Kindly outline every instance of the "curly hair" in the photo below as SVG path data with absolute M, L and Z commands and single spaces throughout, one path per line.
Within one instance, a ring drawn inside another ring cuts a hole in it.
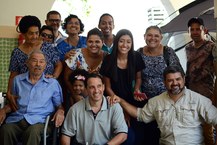
M 79 19 L 77 15 L 70 14 L 69 16 L 64 19 L 64 23 L 62 25 L 62 29 L 65 30 L 66 30 L 66 27 L 69 21 L 73 18 L 74 18 L 78 19 L 80 26 L 80 30 L 79 34 L 82 34 L 80 33 L 84 32 L 84 25 L 81 20 L 80 17 Z
M 29 28 L 33 26 L 34 26 L 38 27 L 39 31 L 41 27 L 41 23 L 40 20 L 35 16 L 27 15 L 23 17 L 20 21 L 16 29 L 17 32 L 19 33 L 23 33 L 23 34 L 27 33 Z

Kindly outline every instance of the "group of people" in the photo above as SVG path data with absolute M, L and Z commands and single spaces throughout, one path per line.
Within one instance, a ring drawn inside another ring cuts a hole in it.
M 17 29 L 25 38 L 25 42 L 13 50 L 9 68 L 10 74 L 7 94 L 8 104 L 0 112 L 0 143 L 4 145 L 14 145 L 21 138 L 24 145 L 40 144 L 40 135 L 43 129 L 46 116 L 53 114 L 52 119 L 57 127 L 61 127 L 60 144 L 65 145 L 76 144 L 101 145 L 107 144 L 112 145 L 122 144 L 127 145 L 168 145 L 183 144 L 211 145 L 215 143 L 213 127 L 217 127 L 216 91 L 215 78 L 217 70 L 216 60 L 217 56 L 216 45 L 212 42 L 204 39 L 206 29 L 201 18 L 191 18 L 187 25 L 188 31 L 193 41 L 186 46 L 187 66 L 186 76 L 174 50 L 170 47 L 161 45 L 162 35 L 159 26 L 151 26 L 146 29 L 144 36 L 146 45 L 140 48 L 134 48 L 133 34 L 127 29 L 120 29 L 115 36 L 112 32 L 115 26 L 112 15 L 105 13 L 100 17 L 98 27 L 90 30 L 86 36 L 79 35 L 84 31 L 84 25 L 78 16 L 71 14 L 64 20 L 62 27 L 68 37 L 63 36 L 58 30 L 61 25 L 61 14 L 56 11 L 49 11 L 45 21 L 46 25 L 42 26 L 40 20 L 35 16 L 26 15 L 22 18 Z

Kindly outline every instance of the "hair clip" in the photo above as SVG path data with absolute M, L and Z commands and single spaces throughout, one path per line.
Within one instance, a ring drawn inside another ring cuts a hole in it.
M 85 81 L 85 77 L 81 75 L 77 75 L 74 77 L 78 80 L 82 80 Z

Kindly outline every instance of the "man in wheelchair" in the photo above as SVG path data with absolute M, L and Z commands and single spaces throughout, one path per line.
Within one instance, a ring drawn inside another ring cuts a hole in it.
M 16 111 L 12 111 L 10 104 L 5 105 L 0 111 L 0 125 L 1 123 L 0 132 L 0 145 L 15 145 L 21 140 L 23 145 L 39 145 L 41 140 L 41 135 L 43 131 L 45 124 L 46 117 L 54 113 L 53 118 L 50 120 L 54 121 L 56 127 L 60 127 L 64 119 L 64 110 L 61 104 L 63 100 L 61 87 L 56 79 L 52 78 L 46 78 L 43 72 L 46 66 L 47 62 L 46 57 L 41 50 L 35 50 L 30 53 L 27 62 L 26 61 L 29 72 L 16 76 L 13 81 L 13 94 L 16 98 L 18 108 Z

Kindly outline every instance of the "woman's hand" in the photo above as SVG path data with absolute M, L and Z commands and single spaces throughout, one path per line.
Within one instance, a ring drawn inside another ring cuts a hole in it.
M 18 110 L 17 102 L 16 101 L 18 97 L 11 94 L 12 93 L 7 93 L 7 95 L 6 95 L 10 105 L 11 109 L 14 111 Z
M 134 91 L 134 99 L 137 101 L 143 101 L 147 99 L 148 99 L 148 98 L 145 93 L 141 93 L 138 89 L 137 91 Z
M 111 96 L 107 96 L 107 99 L 109 103 L 111 106 L 115 104 L 116 103 L 120 103 L 121 102 L 121 98 L 115 95 Z
M 69 59 L 75 56 L 76 52 L 73 48 L 72 50 L 71 50 L 65 54 L 65 60 L 68 59 Z

